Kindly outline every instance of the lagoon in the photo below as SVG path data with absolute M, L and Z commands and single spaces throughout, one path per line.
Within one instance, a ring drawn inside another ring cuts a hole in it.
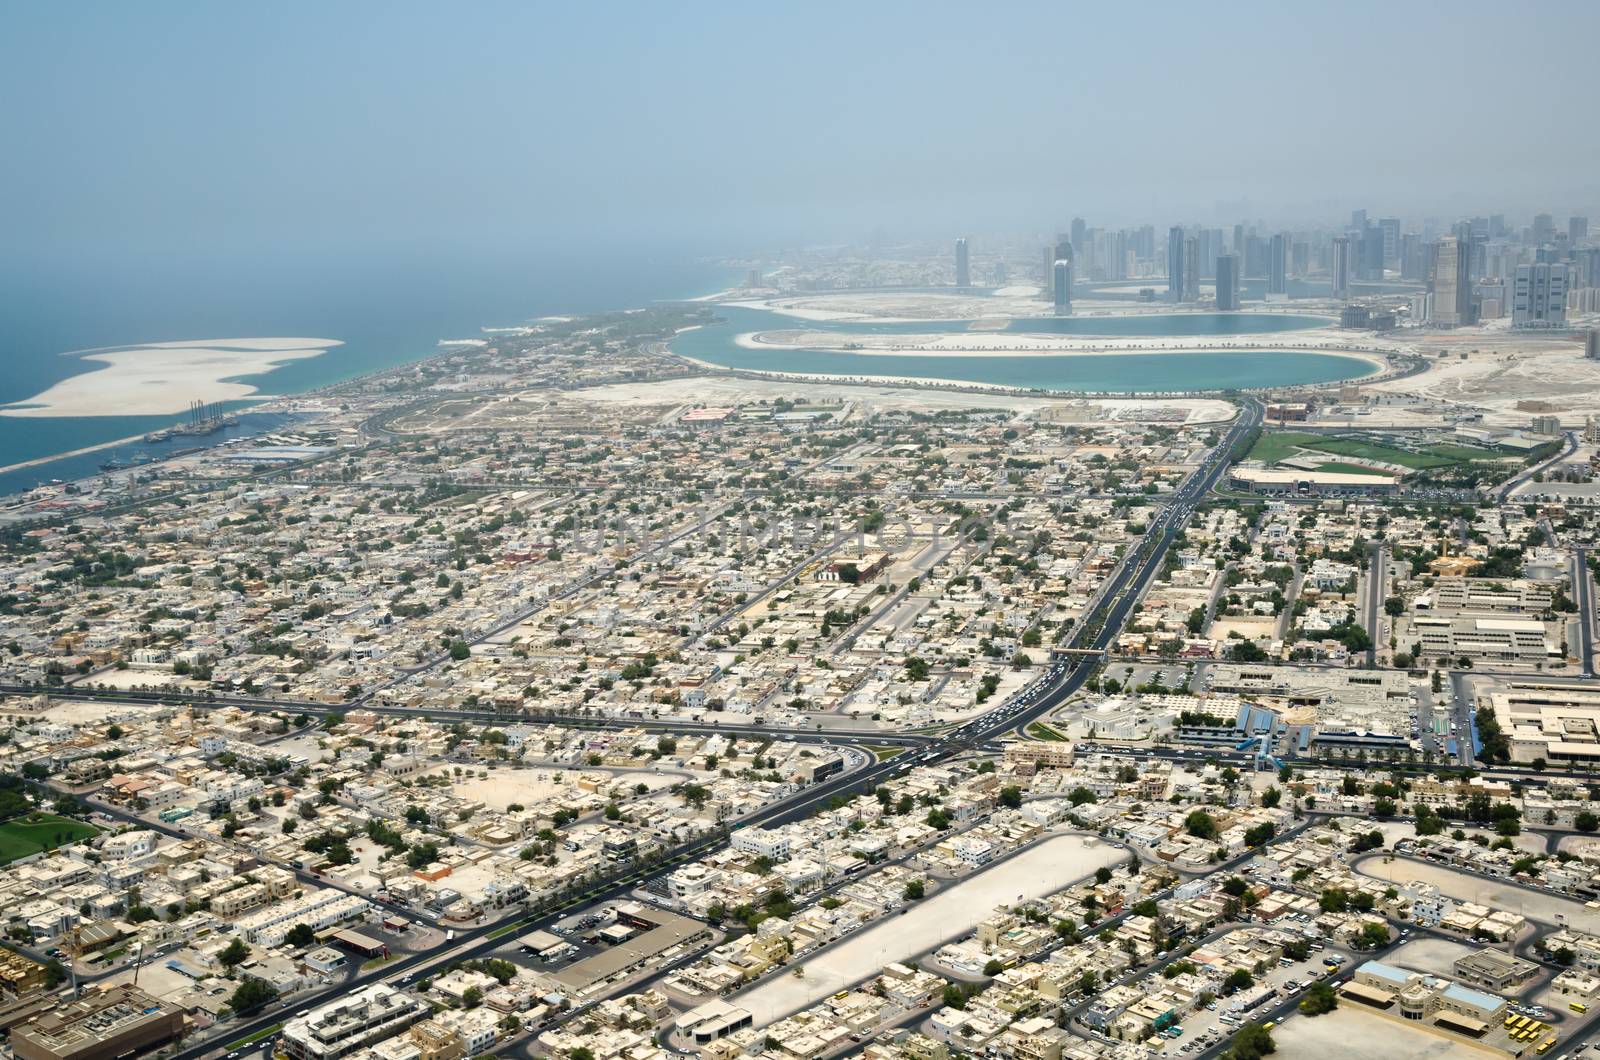
M 680 334 L 670 346 L 678 354 L 732 369 L 826 375 L 850 378 L 913 378 L 1060 391 L 1135 393 L 1231 389 L 1315 384 L 1358 378 L 1375 372 L 1372 362 L 1360 358 L 1305 351 L 1248 349 L 1204 351 L 1100 354 L 1063 351 L 1058 354 L 879 355 L 828 350 L 740 346 L 736 337 L 754 331 L 804 330 L 866 335 L 899 334 L 957 334 L 971 330 L 971 321 L 801 321 L 768 311 L 719 305 L 719 323 Z M 1198 313 L 1111 317 L 1026 318 L 1011 321 L 1004 331 L 1019 333 L 1043 333 L 1109 337 L 1266 334 L 1326 326 L 1327 318 L 1288 314 Z

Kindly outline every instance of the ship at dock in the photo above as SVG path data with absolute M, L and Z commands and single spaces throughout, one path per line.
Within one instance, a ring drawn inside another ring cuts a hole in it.
M 147 434 L 143 440 L 151 443 L 167 441 L 178 437 L 199 437 L 215 433 L 227 427 L 237 425 L 240 421 L 238 415 L 221 413 L 214 404 L 196 400 L 190 403 L 188 422 L 178 424 Z

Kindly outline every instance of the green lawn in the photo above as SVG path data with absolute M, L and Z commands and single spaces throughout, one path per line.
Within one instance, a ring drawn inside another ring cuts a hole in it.
M 1069 738 L 1057 730 L 1040 722 L 1033 722 L 1027 728 L 1028 735 L 1036 739 L 1047 741 L 1064 741 Z
M 1411 452 L 1344 437 L 1315 438 L 1304 446 L 1319 451 L 1395 464 L 1415 470 L 1422 470 L 1450 465 L 1459 461 L 1447 458 Z
M 1491 451 L 1469 446 L 1446 444 L 1432 445 L 1415 452 L 1369 442 L 1347 436 L 1310 434 L 1290 431 L 1262 432 L 1247 456 L 1274 465 L 1304 450 L 1388 463 L 1414 470 L 1424 470 L 1450 466 L 1472 460 L 1495 459 L 1498 455 Z
M 1507 458 L 1507 454 L 1479 447 L 1448 443 L 1442 443 L 1424 447 L 1423 452 L 1459 462 L 1482 460 L 1503 460 Z
M 1308 442 L 1317 440 L 1317 436 L 1301 433 L 1285 431 L 1263 431 L 1248 453 L 1246 459 L 1259 460 L 1269 465 L 1273 465 L 1284 459 L 1295 455 L 1298 449 Z
M 862 747 L 882 761 L 886 761 L 901 754 L 905 748 L 888 745 L 881 745 L 867 744 Z
M 32 813 L 0 824 L 0 865 L 40 852 L 52 849 L 99 834 L 97 829 L 85 823 L 48 813 Z

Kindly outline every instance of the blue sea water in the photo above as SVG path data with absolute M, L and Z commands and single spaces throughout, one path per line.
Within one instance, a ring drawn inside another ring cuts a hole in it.
M 343 342 L 320 357 L 296 361 L 257 377 L 244 377 L 266 395 L 299 393 L 434 354 L 440 339 L 480 336 L 479 327 L 516 325 L 540 316 L 585 313 L 644 306 L 658 300 L 696 297 L 723 288 L 741 275 L 730 269 L 637 253 L 582 257 L 530 248 L 525 259 L 418 253 L 348 256 L 241 255 L 231 258 L 150 259 L 130 254 L 113 260 L 0 263 L 0 405 L 26 401 L 60 380 L 100 366 L 63 353 L 150 342 L 249 337 L 322 337 Z M 145 433 L 187 418 L 177 415 L 0 419 L 0 467 Z M 11 493 L 43 482 L 91 475 L 109 453 L 101 452 L 0 475 L 0 493 Z M 133 443 L 114 454 L 126 460 L 196 443 L 187 439 L 165 446 Z M 246 415 L 242 428 L 255 433 L 283 425 L 282 420 Z
M 1368 361 L 1330 354 L 1287 350 L 1223 350 L 1199 353 L 1139 353 L 1116 355 L 1009 356 L 1003 353 L 956 357 L 870 355 L 814 349 L 752 349 L 739 346 L 734 339 L 744 332 L 803 329 L 847 333 L 898 334 L 960 333 L 970 329 L 970 321 L 859 324 L 851 321 L 809 322 L 762 310 L 718 306 L 719 323 L 680 334 L 671 345 L 676 352 L 711 363 L 739 369 L 812 373 L 852 377 L 887 376 L 953 380 L 1048 390 L 1122 393 L 1228 389 L 1310 384 L 1355 378 L 1373 371 Z M 1329 321 L 1320 317 L 1240 313 L 1214 313 L 1101 318 L 1091 317 L 1021 319 L 1013 321 L 1004 331 L 1130 337 L 1258 335 L 1320 327 Z

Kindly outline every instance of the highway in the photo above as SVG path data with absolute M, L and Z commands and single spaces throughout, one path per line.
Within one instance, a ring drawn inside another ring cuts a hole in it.
M 1574 551 L 1575 567 L 1573 581 L 1575 588 L 1574 600 L 1578 613 L 1578 634 L 1580 661 L 1584 677 L 1596 676 L 1594 661 L 1594 634 L 1596 619 L 1593 579 L 1588 566 L 1587 548 L 1577 547 Z

